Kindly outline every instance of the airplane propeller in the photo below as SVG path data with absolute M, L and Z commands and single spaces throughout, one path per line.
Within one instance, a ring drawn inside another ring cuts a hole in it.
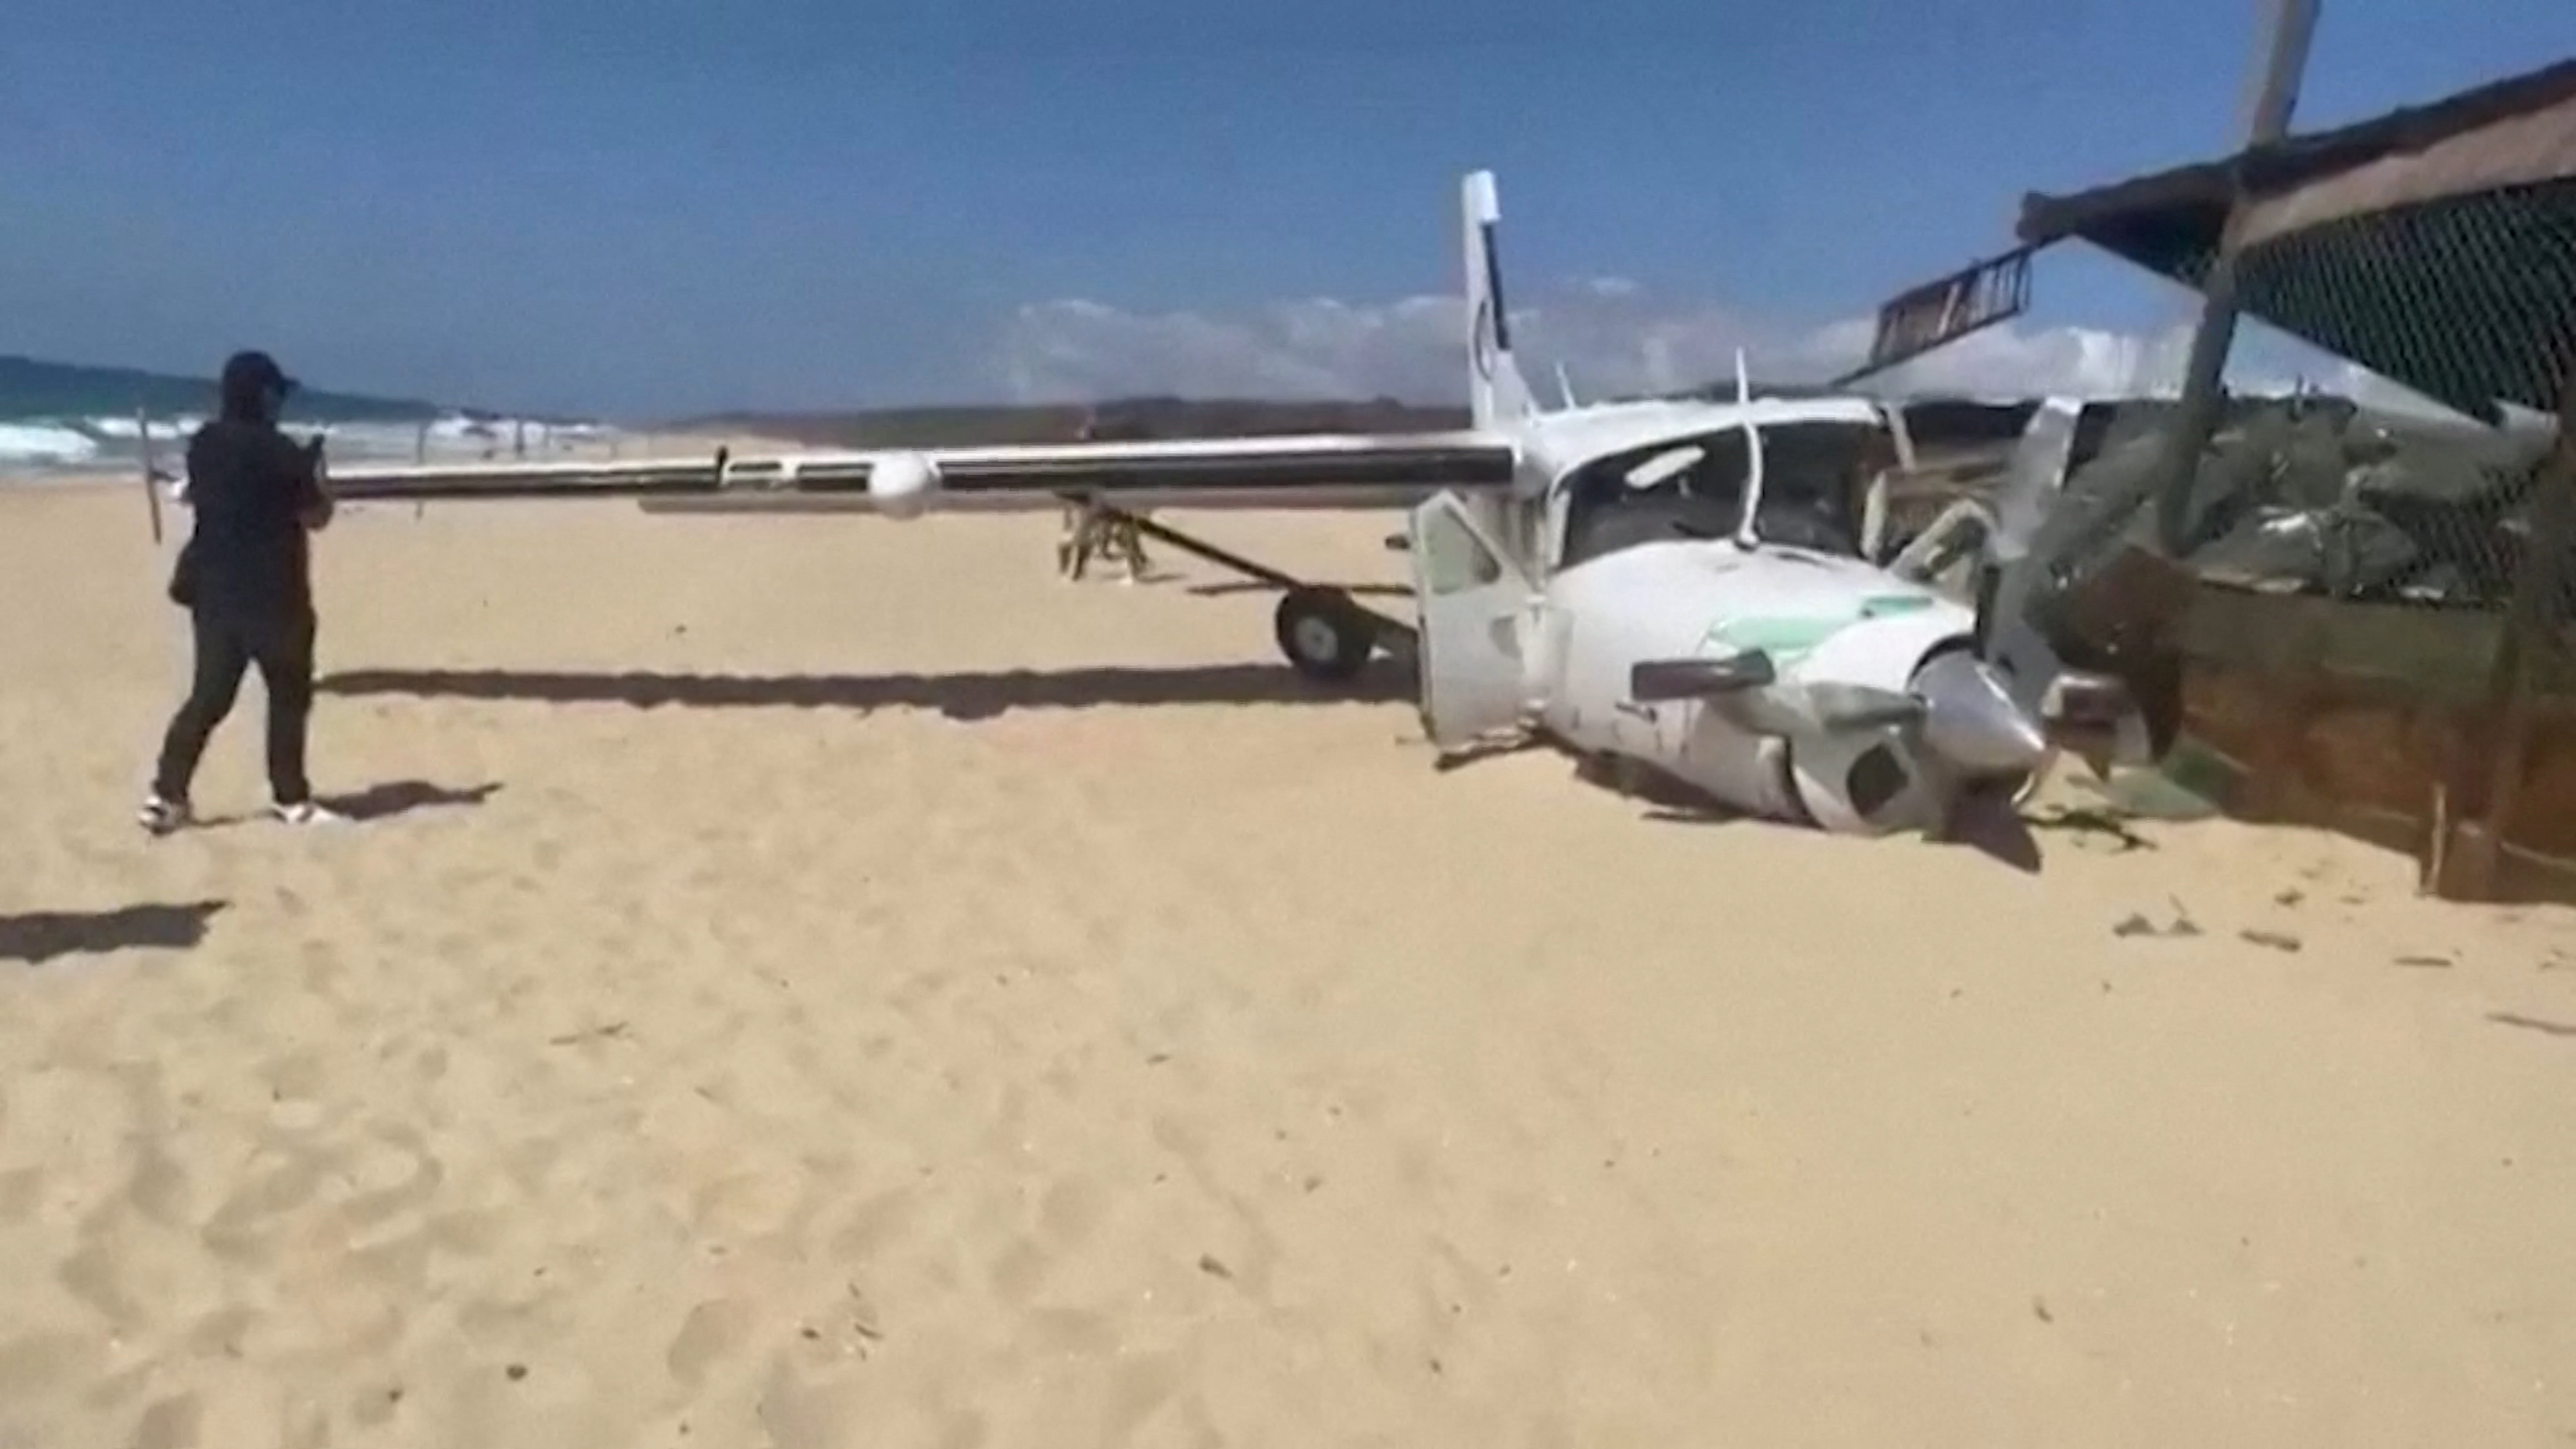
M 1916 661 L 1901 687 L 1806 678 L 1759 647 L 1715 657 L 1641 660 L 1630 667 L 1630 697 L 1642 703 L 1696 699 L 1756 737 L 1798 742 L 1783 758 L 1808 809 L 1836 829 L 1866 828 L 1873 817 L 1919 808 L 1926 787 L 1943 806 L 1935 834 L 1972 839 L 1982 820 L 2025 803 L 2062 754 L 2075 754 L 2106 775 L 2111 763 L 2159 740 L 2129 669 L 2070 668 L 2055 633 L 2032 622 L 2030 604 L 2048 576 L 2044 528 L 2074 454 L 2083 403 L 2051 398 L 2033 414 L 2001 486 L 1989 502 L 1963 500 L 1882 567 L 1927 584 L 1953 561 L 1972 567 L 1968 634 Z M 1724 538 L 1700 520 L 1682 519 L 1673 526 L 1687 537 Z M 1881 739 L 1894 729 L 1911 744 Z M 1749 492 L 1759 501 L 1758 471 Z
M 2179 729 L 2179 682 L 2166 677 L 2171 671 L 2116 666 L 2108 670 L 2071 667 L 2029 623 L 2029 606 L 2044 571 L 2034 554 L 2061 482 L 2069 471 L 2084 406 L 2079 399 L 2056 397 L 2042 401 L 2015 450 L 1985 533 L 1973 591 L 1972 653 L 2011 676 L 2017 672 L 2015 654 L 2029 648 L 2044 657 L 2017 662 L 2039 665 L 2051 678 L 2038 699 L 2018 690 L 2024 704 L 2048 720 L 2052 741 L 2077 751 L 2099 776 L 2107 773 L 2112 755 L 2141 749 L 2160 755 Z

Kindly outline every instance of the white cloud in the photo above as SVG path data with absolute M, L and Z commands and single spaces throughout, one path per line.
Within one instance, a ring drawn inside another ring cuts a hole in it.
M 1441 402 L 1464 395 L 1464 307 L 1456 296 L 1420 295 L 1378 305 L 1327 298 L 1281 301 L 1235 313 L 1131 312 L 1093 301 L 1065 300 L 1023 305 L 1006 326 L 998 353 L 998 380 L 1021 402 L 1147 395 L 1297 399 L 1392 397 Z M 1745 347 L 1758 380 L 1821 381 L 1864 357 L 1875 325 L 1867 315 L 1801 327 L 1760 319 L 1725 307 L 1660 299 L 1629 278 L 1591 276 L 1556 288 L 1514 307 L 1515 342 L 1533 386 L 1552 398 L 1560 362 L 1583 398 L 1678 391 L 1731 378 L 1735 348 Z M 2135 334 L 2081 326 L 1998 325 L 1883 375 L 1869 385 L 1887 390 L 2017 396 L 2053 393 L 2103 396 L 2169 391 L 2178 386 L 2189 349 L 2188 319 L 2155 333 Z M 2404 398 L 2394 386 L 2340 362 L 2244 340 L 2228 374 L 2239 388 L 2284 388 L 2295 378 L 2384 400 Z

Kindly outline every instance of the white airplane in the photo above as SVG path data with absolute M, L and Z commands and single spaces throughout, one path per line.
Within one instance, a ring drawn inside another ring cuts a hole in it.
M 910 520 L 937 506 L 1049 509 L 1079 499 L 1117 510 L 1160 540 L 1281 588 L 1276 640 L 1292 666 L 1319 682 L 1349 679 L 1381 648 L 1412 646 L 1426 733 L 1444 754 L 1531 736 L 1681 784 L 1735 811 L 1854 833 L 1947 830 L 1961 804 L 2025 788 L 2065 744 L 2101 763 L 2108 741 L 2140 739 L 2137 711 L 2115 680 L 2066 674 L 2028 629 L 2003 629 L 1929 585 L 1930 563 L 1966 529 L 2009 555 L 2065 465 L 2072 405 L 2043 406 L 2020 447 L 2003 522 L 1970 506 L 1880 568 L 1874 470 L 1913 461 L 1900 407 L 1861 397 L 1754 398 L 1739 356 L 1736 399 L 1538 406 L 1516 363 L 1496 252 L 1497 196 L 1491 172 L 1465 177 L 1462 199 L 1472 425 L 1463 433 L 1338 435 L 782 454 L 771 457 L 612 463 L 475 464 L 345 471 L 332 484 L 343 500 L 622 495 L 662 512 L 862 510 Z M 1381 507 L 1411 505 L 1406 535 L 1418 611 L 1411 626 L 1140 517 L 1154 508 Z M 1996 598 L 1999 574 L 1989 566 L 1979 598 Z

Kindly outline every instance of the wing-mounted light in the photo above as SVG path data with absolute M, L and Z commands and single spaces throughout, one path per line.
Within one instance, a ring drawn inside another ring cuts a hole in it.
M 877 456 L 869 464 L 867 491 L 880 513 L 894 519 L 912 519 L 927 511 L 940 485 L 940 473 L 936 462 L 919 452 L 896 452 Z

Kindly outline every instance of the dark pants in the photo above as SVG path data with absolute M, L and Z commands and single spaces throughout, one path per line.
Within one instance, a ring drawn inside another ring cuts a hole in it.
M 311 798 L 305 763 L 309 719 L 313 700 L 315 619 L 309 612 L 260 617 L 201 610 L 193 613 L 194 661 L 191 691 L 168 725 L 153 784 L 154 795 L 172 801 L 186 801 L 197 766 L 215 728 L 231 710 L 246 670 L 256 663 L 267 695 L 266 761 L 274 798 L 280 804 L 299 804 Z

